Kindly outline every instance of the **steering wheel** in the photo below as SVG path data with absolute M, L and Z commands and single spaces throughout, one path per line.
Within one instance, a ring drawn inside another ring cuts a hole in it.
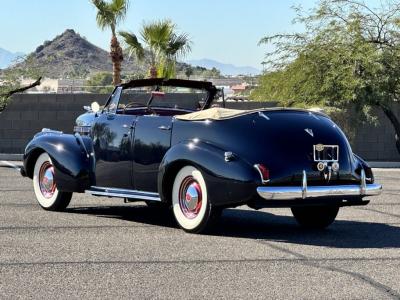
M 124 108 L 123 109 L 123 114 L 126 114 L 126 109 L 132 107 L 143 107 L 144 105 L 140 103 L 135 102 L 131 102 L 127 104 L 126 104 Z

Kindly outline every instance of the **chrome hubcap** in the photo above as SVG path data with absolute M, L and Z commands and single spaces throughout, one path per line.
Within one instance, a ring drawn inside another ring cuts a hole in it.
M 199 213 L 202 205 L 202 192 L 200 184 L 192 177 L 190 176 L 184 179 L 181 184 L 179 194 L 179 202 L 180 208 L 182 212 L 187 218 L 192 219 L 196 217 Z
M 41 167 L 40 169 L 39 176 L 39 182 L 40 190 L 42 194 L 45 198 L 51 198 L 54 194 L 56 189 L 56 185 L 54 179 L 54 169 L 53 165 L 49 162 L 45 162 Z

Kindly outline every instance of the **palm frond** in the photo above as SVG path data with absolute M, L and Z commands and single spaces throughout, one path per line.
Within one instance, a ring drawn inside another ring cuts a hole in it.
M 96 21 L 99 27 L 103 30 L 109 27 L 114 31 L 117 23 L 125 18 L 128 8 L 129 4 L 129 0 L 113 0 L 109 3 L 103 0 L 90 0 L 97 9 Z
M 108 27 L 110 27 L 113 22 L 114 18 L 113 14 L 109 9 L 108 5 L 105 1 L 101 0 L 91 0 L 94 5 L 97 9 L 96 19 L 97 23 L 100 28 L 100 29 L 104 30 Z
M 141 42 L 139 42 L 138 37 L 132 33 L 124 32 L 120 32 L 120 34 L 124 39 L 130 54 L 134 54 L 141 60 L 143 60 L 145 56 L 145 47 L 148 54 L 148 58 L 152 67 L 156 67 L 158 71 L 158 75 L 168 78 L 174 77 L 176 74 L 176 61 L 179 56 L 183 56 L 191 51 L 191 41 L 187 33 L 176 34 L 176 26 L 171 20 L 161 20 L 149 23 L 144 23 L 140 32 L 140 36 Z
M 145 23 L 140 33 L 143 40 L 152 48 L 162 50 L 166 49 L 171 35 L 174 29 L 174 25 L 171 21 L 167 20 L 163 20 L 150 23 Z
M 113 12 L 117 23 L 122 20 L 125 19 L 129 6 L 129 0 L 113 0 L 109 5 L 110 10 Z
M 191 51 L 191 45 L 192 43 L 188 35 L 189 34 L 184 33 L 179 35 L 174 34 L 170 37 L 170 41 L 169 41 L 166 53 L 168 56 L 172 56 L 175 57 L 179 55 L 184 56 Z
M 138 60 L 143 60 L 145 57 L 145 51 L 142 45 L 135 34 L 128 32 L 122 31 L 118 34 L 124 39 L 124 43 L 126 44 L 129 55 L 134 55 L 136 56 Z

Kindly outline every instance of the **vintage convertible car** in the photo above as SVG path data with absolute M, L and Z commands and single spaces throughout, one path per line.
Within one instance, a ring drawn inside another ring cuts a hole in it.
M 340 207 L 367 204 L 366 196 L 378 195 L 381 191 L 381 185 L 375 183 L 371 168 L 361 158 L 354 154 L 345 136 L 338 126 L 326 114 L 306 110 L 277 108 L 246 111 L 221 108 L 225 104 L 216 102 L 218 91 L 211 83 L 185 80 L 146 79 L 133 81 L 117 86 L 103 107 L 94 102 L 91 109 L 77 119 L 73 135 L 47 129 L 37 134 L 26 147 L 22 174 L 33 179 L 33 187 L 39 204 L 46 210 L 64 210 L 68 205 L 73 193 L 88 193 L 93 195 L 122 198 L 126 201 L 145 201 L 150 205 L 170 207 L 180 227 L 189 232 L 201 232 L 210 226 L 224 208 L 247 204 L 250 208 L 289 207 L 300 225 L 317 228 L 326 227 L 334 221 Z

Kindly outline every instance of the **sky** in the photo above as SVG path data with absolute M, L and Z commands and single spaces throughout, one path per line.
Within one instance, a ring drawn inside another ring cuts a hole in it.
M 127 19 L 120 24 L 119 30 L 126 30 L 137 33 L 144 22 L 162 19 L 170 19 L 177 25 L 178 29 L 189 34 L 193 43 L 192 51 L 184 60 L 208 58 L 225 63 L 230 63 L 240 66 L 252 66 L 262 70 L 261 64 L 266 50 L 265 46 L 257 46 L 258 42 L 263 36 L 283 32 L 291 32 L 301 30 L 301 26 L 291 23 L 295 13 L 290 7 L 301 4 L 305 9 L 315 6 L 316 0 L 180 0 L 131 0 Z M 94 44 L 104 49 L 109 49 L 110 31 L 102 31 L 97 27 L 95 19 L 96 10 L 89 0 L 22 0 L 12 1 L 0 0 L 0 47 L 13 52 L 30 53 L 46 40 L 50 40 L 68 29 L 73 29 Z

